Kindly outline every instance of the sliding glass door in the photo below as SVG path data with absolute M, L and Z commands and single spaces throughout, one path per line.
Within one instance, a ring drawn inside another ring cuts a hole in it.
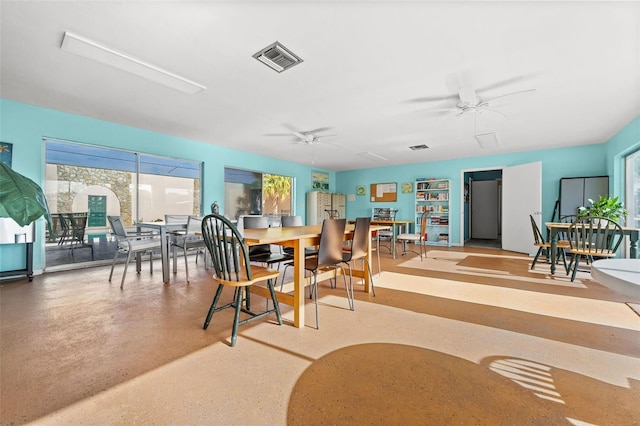
M 136 221 L 164 220 L 164 214 L 201 215 L 201 163 L 190 161 L 50 139 L 45 139 L 46 157 L 46 195 L 50 210 L 57 225 L 56 238 L 48 236 L 48 248 L 59 250 L 71 247 L 66 240 L 59 237 L 65 233 L 63 226 L 67 217 L 88 216 L 83 243 L 94 245 L 94 249 L 99 245 L 106 247 L 110 231 L 106 218 L 107 214 L 121 216 L 125 226 L 133 227 Z M 47 257 L 47 266 L 65 263 L 75 263 L 86 258 L 86 253 L 71 249 L 71 257 L 64 251 Z M 96 261 L 114 255 L 93 249 L 99 255 L 94 257 Z

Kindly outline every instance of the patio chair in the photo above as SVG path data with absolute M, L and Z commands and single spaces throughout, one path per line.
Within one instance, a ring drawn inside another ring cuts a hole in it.
M 153 274 L 153 250 L 160 247 L 161 241 L 158 235 L 147 232 L 142 232 L 128 233 L 125 229 L 120 216 L 106 216 L 109 222 L 112 230 L 117 240 L 117 248 L 114 257 L 109 278 L 110 283 L 118 255 L 122 253 L 127 255 L 121 282 L 120 288 L 123 288 L 124 281 L 126 276 L 128 266 L 134 254 L 148 254 L 150 259 L 150 273 Z

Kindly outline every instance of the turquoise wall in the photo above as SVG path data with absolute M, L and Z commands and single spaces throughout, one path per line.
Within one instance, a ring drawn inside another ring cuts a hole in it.
M 213 200 L 224 201 L 223 168 L 227 166 L 292 176 L 296 178 L 294 209 L 296 214 L 305 215 L 305 193 L 311 190 L 311 167 L 225 148 L 193 140 L 181 138 L 7 100 L 0 99 L 0 141 L 14 143 L 12 163 L 14 169 L 44 187 L 44 152 L 43 137 L 47 137 L 204 162 L 203 197 L 204 214 Z M 347 201 L 347 217 L 369 216 L 373 207 L 381 207 L 382 203 L 371 203 L 368 198 L 369 184 L 389 182 L 413 182 L 418 177 L 435 177 L 452 179 L 451 212 L 460 212 L 461 170 L 495 169 L 538 161 L 542 161 L 543 217 L 550 218 L 558 193 L 559 179 L 563 177 L 598 175 L 610 175 L 612 194 L 621 195 L 624 182 L 622 162 L 623 156 L 640 148 L 640 116 L 636 118 L 605 143 L 558 149 L 534 151 L 414 164 L 329 173 L 331 191 L 355 195 L 358 184 L 367 187 L 367 196 L 355 196 L 355 201 Z M 2 245 L 0 249 L 0 271 L 22 268 L 24 264 L 24 246 Z M 399 193 L 397 202 L 384 204 L 399 210 L 398 219 L 413 219 L 414 193 Z M 42 270 L 44 257 L 44 220 L 38 220 L 37 242 L 34 263 L 35 271 Z M 457 244 L 460 238 L 460 214 L 451 214 L 452 232 L 451 241 Z
M 543 218 L 550 219 L 559 191 L 559 178 L 566 177 L 603 175 L 607 172 L 606 146 L 604 143 L 567 148 L 522 152 L 462 159 L 439 161 L 380 168 L 375 168 L 341 172 L 337 173 L 337 191 L 353 195 L 357 185 L 364 185 L 367 189 L 367 196 L 357 196 L 355 201 L 347 202 L 347 217 L 369 216 L 373 207 L 389 206 L 398 209 L 397 219 L 412 220 L 414 209 L 414 193 L 398 193 L 397 203 L 373 203 L 369 201 L 368 193 L 369 183 L 376 182 L 412 182 L 419 177 L 451 178 L 450 219 L 451 223 L 451 240 L 454 245 L 460 242 L 460 195 L 462 190 L 461 175 L 463 170 L 495 169 L 539 161 L 542 162 L 542 198 Z
M 311 167 L 221 147 L 201 142 L 149 131 L 7 100 L 0 99 L 0 141 L 13 143 L 12 168 L 44 187 L 44 151 L 43 136 L 65 140 L 204 162 L 203 176 L 203 213 L 208 213 L 210 204 L 216 200 L 222 203 L 224 199 L 224 166 L 285 175 L 295 177 L 294 212 L 305 216 L 305 193 L 311 190 Z M 2 245 L 0 249 L 0 271 L 24 268 L 24 246 L 12 246 Z M 37 242 L 34 258 L 34 270 L 43 269 L 45 229 L 41 218 L 38 222 Z M 334 172 L 325 171 L 330 175 L 330 189 L 334 190 L 336 177 Z

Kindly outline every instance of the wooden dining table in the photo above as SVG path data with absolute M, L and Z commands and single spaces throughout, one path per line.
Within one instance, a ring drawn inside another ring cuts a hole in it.
M 557 259 L 557 248 L 558 234 L 561 232 L 568 232 L 571 223 L 551 222 L 546 222 L 545 224 L 550 233 L 550 259 Z M 629 257 L 633 259 L 638 259 L 638 242 L 640 234 L 640 228 L 622 227 L 622 230 L 625 235 L 629 236 Z M 551 273 L 555 275 L 556 267 L 555 262 L 551 262 Z
M 311 283 L 310 278 L 305 277 L 305 247 L 315 246 L 319 244 L 322 225 L 314 225 L 291 227 L 279 227 L 260 229 L 244 229 L 243 234 L 244 240 L 247 246 L 265 244 L 270 244 L 284 246 L 293 248 L 294 256 L 294 265 L 293 294 L 276 291 L 276 295 L 279 302 L 293 307 L 294 316 L 293 325 L 299 328 L 303 327 L 305 323 L 305 309 L 304 288 Z M 354 268 L 352 272 L 354 277 L 364 278 L 364 292 L 371 292 L 371 285 L 368 272 Z M 371 225 L 367 248 L 367 258 L 371 260 L 371 232 L 388 229 L 389 225 Z M 269 298 L 269 292 L 265 287 L 251 286 L 251 292 Z M 354 229 L 354 225 L 348 224 L 345 230 L 345 240 L 351 239 Z M 322 274 L 318 274 L 318 281 L 334 276 L 335 270 Z
M 387 227 L 382 229 L 390 229 L 392 232 L 391 241 L 391 245 L 390 249 L 393 259 L 397 259 L 396 240 L 396 236 L 404 232 L 410 233 L 410 227 L 413 222 L 412 220 L 371 220 L 371 226 L 376 225 L 385 226 Z M 355 223 L 355 220 L 350 220 L 349 223 Z

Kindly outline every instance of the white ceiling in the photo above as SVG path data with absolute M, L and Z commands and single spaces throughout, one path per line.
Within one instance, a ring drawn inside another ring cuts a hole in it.
M 1 1 L 1 97 L 304 164 L 331 170 L 345 170 L 604 142 L 640 113 L 640 2 L 533 2 L 251 1 Z M 203 92 L 191 96 L 59 49 L 64 32 L 72 32 L 207 86 Z M 493 114 L 441 115 L 426 111 L 456 104 L 453 99 L 424 103 L 409 101 L 426 97 L 445 98 L 456 91 L 447 81 L 453 76 L 475 89 L 483 99 L 525 89 L 537 89 L 533 94 L 509 97 L 494 107 L 508 118 L 496 121 Z M 305 61 L 280 75 L 252 57 L 254 53 L 277 40 Z M 332 144 L 307 145 L 290 143 L 295 137 L 266 135 L 330 126 L 335 136 L 321 140 Z M 499 146 L 479 148 L 474 133 L 497 132 Z M 365 158 L 363 151 L 387 157 L 388 161 Z M 428 144 L 427 151 L 410 151 L 409 145 Z M 503 81 L 511 82 L 490 90 L 479 90 Z

